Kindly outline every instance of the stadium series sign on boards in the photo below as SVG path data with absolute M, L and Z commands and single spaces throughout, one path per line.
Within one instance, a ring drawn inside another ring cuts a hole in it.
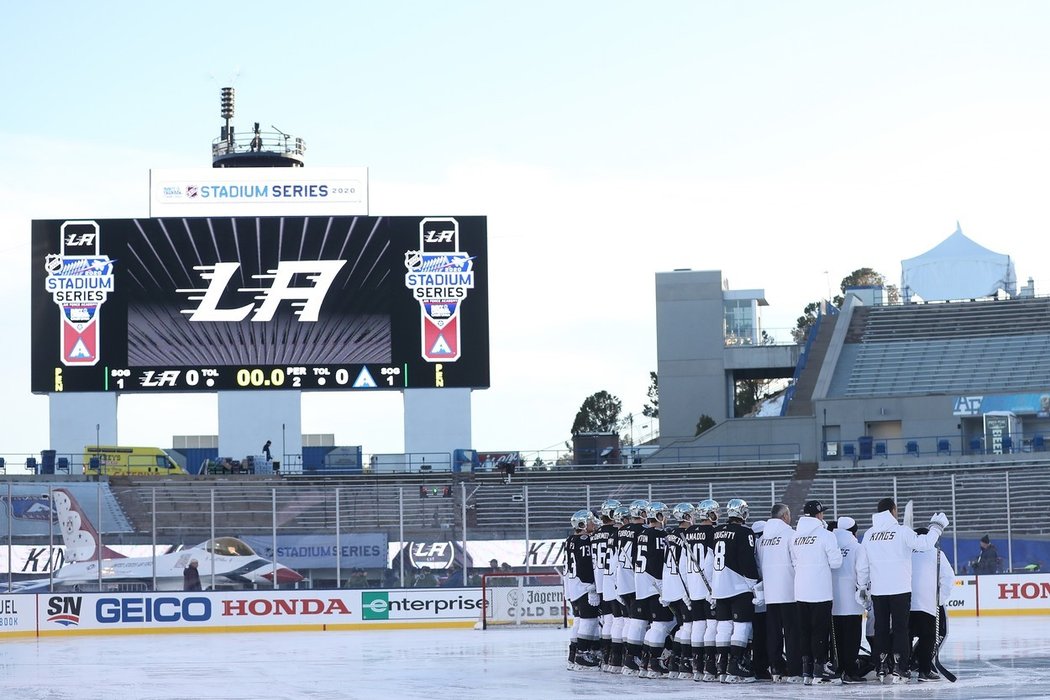
M 32 390 L 37 393 L 81 391 L 210 391 L 240 389 L 329 389 L 486 388 L 489 384 L 487 240 L 485 217 L 402 217 L 322 216 L 318 217 L 236 217 L 34 221 L 32 239 Z

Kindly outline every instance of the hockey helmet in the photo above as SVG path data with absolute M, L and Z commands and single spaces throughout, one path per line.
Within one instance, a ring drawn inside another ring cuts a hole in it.
M 581 530 L 585 529 L 592 516 L 591 512 L 586 509 L 580 509 L 571 516 L 570 522 L 574 530 Z
M 618 499 L 608 499 L 603 501 L 600 507 L 600 516 L 610 519 L 613 519 L 613 512 L 622 505 Z
M 693 505 L 687 502 L 683 502 L 675 505 L 672 511 L 672 517 L 677 522 L 688 521 L 692 521 L 692 517 L 695 509 Z
M 746 522 L 749 514 L 749 507 L 745 500 L 737 498 L 733 498 L 727 504 L 727 518 L 738 518 Z
M 720 516 L 720 506 L 718 502 L 712 499 L 705 499 L 698 504 L 696 508 L 698 519 L 707 519 L 716 524 Z
M 644 518 L 646 514 L 646 510 L 649 504 L 648 500 L 642 499 L 638 499 L 631 502 L 629 506 L 629 516 L 632 518 Z

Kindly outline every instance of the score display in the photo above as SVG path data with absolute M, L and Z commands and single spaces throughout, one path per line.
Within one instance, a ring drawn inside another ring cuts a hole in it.
M 485 388 L 489 386 L 488 295 L 486 222 L 485 217 L 265 217 L 33 221 L 32 237 L 32 389 L 34 393 L 197 391 L 286 389 L 325 390 L 431 388 Z

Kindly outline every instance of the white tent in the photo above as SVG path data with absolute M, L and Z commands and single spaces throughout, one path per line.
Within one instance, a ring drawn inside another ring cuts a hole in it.
M 991 296 L 1001 289 L 1012 295 L 1016 292 L 1016 279 L 1013 263 L 1008 255 L 996 253 L 978 244 L 963 234 L 957 222 L 957 230 L 938 245 L 921 255 L 902 261 L 902 279 L 901 288 L 906 300 L 915 295 L 926 301 L 957 300 Z

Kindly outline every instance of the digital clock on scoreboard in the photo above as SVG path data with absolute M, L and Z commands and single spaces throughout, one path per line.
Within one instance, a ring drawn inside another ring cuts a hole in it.
M 268 217 L 34 221 L 32 235 L 32 389 L 35 393 L 260 390 L 276 389 L 333 390 L 432 388 L 484 388 L 489 386 L 486 220 L 482 217 L 357 217 Z

